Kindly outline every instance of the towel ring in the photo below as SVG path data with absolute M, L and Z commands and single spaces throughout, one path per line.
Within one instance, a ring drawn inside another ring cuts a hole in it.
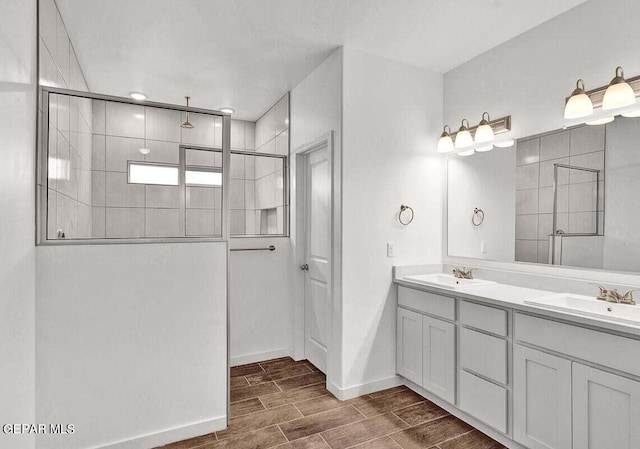
M 400 207 L 400 211 L 398 216 L 398 220 L 402 225 L 406 226 L 410 224 L 413 220 L 414 218 L 414 213 L 413 209 L 409 206 L 405 205 L 401 205 Z
M 474 211 L 471 220 L 472 224 L 477 227 L 481 225 L 484 221 L 485 215 L 483 210 L 479 208 L 474 208 Z

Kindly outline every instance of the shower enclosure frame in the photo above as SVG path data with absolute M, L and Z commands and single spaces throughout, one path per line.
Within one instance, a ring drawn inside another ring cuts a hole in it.
M 36 159 L 37 163 L 36 184 L 36 233 L 35 240 L 36 246 L 119 244 L 174 243 L 188 243 L 218 241 L 228 241 L 230 236 L 229 187 L 230 174 L 228 169 L 230 162 L 230 135 L 231 117 L 229 113 L 213 110 L 149 101 L 141 101 L 120 97 L 46 86 L 40 86 L 38 100 L 42 110 L 42 119 L 37 128 L 37 150 Z M 221 235 L 213 237 L 188 236 L 170 237 L 97 238 L 59 239 L 47 239 L 48 204 L 48 174 L 49 140 L 49 103 L 51 94 L 64 95 L 72 97 L 149 107 L 214 116 L 222 118 L 222 212 Z
M 601 170 L 590 168 L 556 163 L 554 166 L 553 191 L 553 219 L 551 239 L 551 265 L 555 265 L 556 253 L 556 237 L 577 237 L 600 236 L 600 226 L 599 222 L 600 214 L 600 174 Z M 557 216 L 558 212 L 557 208 L 558 204 L 558 169 L 561 168 L 595 173 L 596 181 L 595 233 L 567 233 L 557 234 Z

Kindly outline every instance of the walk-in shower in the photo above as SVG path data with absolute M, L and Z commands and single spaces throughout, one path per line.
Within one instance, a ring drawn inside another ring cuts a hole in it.
M 601 170 L 592 168 L 557 163 L 553 163 L 553 201 L 552 232 L 549 236 L 549 263 L 563 265 L 563 259 L 575 259 L 588 257 L 592 250 L 597 247 L 600 242 L 595 239 L 602 239 L 604 228 L 603 190 L 604 186 L 601 179 Z M 580 232 L 568 232 L 568 219 L 569 213 L 575 213 L 574 217 L 580 217 Z
M 288 151 L 275 154 L 254 149 L 255 124 L 231 119 L 227 113 L 185 106 L 155 103 L 49 87 L 42 87 L 38 178 L 38 243 L 55 243 L 89 241 L 113 242 L 188 239 L 221 239 L 230 236 L 284 235 L 287 231 L 283 210 L 288 203 L 287 174 Z M 245 140 L 245 129 L 251 124 L 251 133 Z

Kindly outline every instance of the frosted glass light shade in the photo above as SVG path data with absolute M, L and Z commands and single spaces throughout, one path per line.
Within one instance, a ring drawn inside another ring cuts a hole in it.
M 585 84 L 582 79 L 578 79 L 576 83 L 576 88 L 572 93 L 565 106 L 564 117 L 566 119 L 574 119 L 584 117 L 593 114 L 593 104 L 590 98 L 585 91 Z
M 494 146 L 491 144 L 487 145 L 481 146 L 476 146 L 475 151 L 480 152 L 487 152 L 493 150 Z
M 475 140 L 476 144 L 488 143 L 493 141 L 495 139 L 495 135 L 493 130 L 489 122 L 490 118 L 488 112 L 484 112 L 481 120 L 475 132 Z
M 473 144 L 473 138 L 469 130 L 468 123 L 467 119 L 463 119 L 460 127 L 455 137 L 455 149 L 461 149 L 471 147 Z
M 448 153 L 454 151 L 454 144 L 450 134 L 450 129 L 448 125 L 445 125 L 442 133 L 440 138 L 438 142 L 438 148 L 437 146 L 438 153 Z
M 591 100 L 587 94 L 583 93 L 579 93 L 579 94 L 571 96 L 567 102 L 565 107 L 564 116 L 565 119 L 575 119 L 585 117 L 593 114 L 593 105 Z
M 473 139 L 469 130 L 464 130 L 460 131 L 456 134 L 455 141 L 455 148 L 458 149 L 467 148 L 473 145 Z
M 438 153 L 449 153 L 455 150 L 453 141 L 450 135 L 446 135 L 441 137 L 438 142 Z
M 495 138 L 495 136 L 492 127 L 488 124 L 484 125 L 484 124 L 478 127 L 475 133 L 475 143 L 485 143 L 492 142 Z
M 624 70 L 620 67 L 616 67 L 616 75 L 612 80 L 603 97 L 602 110 L 609 110 L 632 105 L 636 102 L 636 99 L 634 91 L 624 78 Z
M 625 82 L 611 85 L 607 89 L 604 96 L 602 110 L 609 110 L 632 105 L 636 102 L 635 93 L 629 84 Z

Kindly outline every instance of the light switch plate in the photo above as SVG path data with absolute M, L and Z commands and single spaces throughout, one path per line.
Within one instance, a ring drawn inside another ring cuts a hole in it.
M 391 257 L 390 258 L 395 256 L 395 243 L 391 242 L 388 242 L 387 245 L 387 257 Z

